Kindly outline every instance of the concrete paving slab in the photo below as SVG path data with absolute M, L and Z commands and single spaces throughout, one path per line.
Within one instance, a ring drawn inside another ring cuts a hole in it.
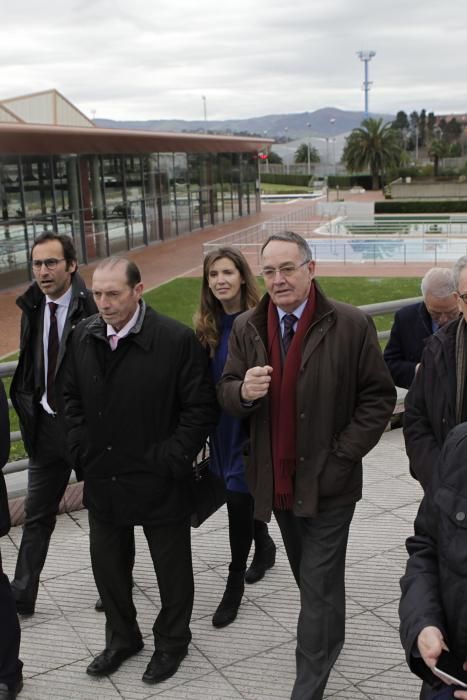
M 145 643 L 144 650 L 129 660 L 110 678 L 94 679 L 84 672 L 92 657 L 104 648 L 104 616 L 93 609 L 97 594 L 90 565 L 87 514 L 84 510 L 59 516 L 39 592 L 36 615 L 22 618 L 22 652 L 26 681 L 21 697 L 27 700 L 148 700 L 156 698 L 171 700 L 281 700 L 289 698 L 295 675 L 295 634 L 299 605 L 298 591 L 289 568 L 276 522 L 272 522 L 270 530 L 278 546 L 276 565 L 255 585 L 246 586 L 245 601 L 234 624 L 218 631 L 212 627 L 211 618 L 224 590 L 229 557 L 227 519 L 224 507 L 202 528 L 192 531 L 196 595 L 192 625 L 193 639 L 190 651 L 176 676 L 154 687 L 143 683 L 141 677 L 153 651 L 152 624 L 159 608 L 159 595 L 155 576 L 142 529 L 135 529 L 136 553 L 134 598 Z M 417 700 L 420 683 L 407 670 L 398 635 L 399 580 L 406 563 L 405 540 L 410 534 L 422 491 L 409 474 L 400 429 L 386 433 L 364 462 L 364 498 L 357 506 L 349 540 L 347 571 L 347 637 L 345 647 L 330 677 L 325 696 L 334 700 L 391 699 Z M 10 537 L 2 539 L 2 555 L 7 573 L 12 576 L 22 530 L 14 527 Z

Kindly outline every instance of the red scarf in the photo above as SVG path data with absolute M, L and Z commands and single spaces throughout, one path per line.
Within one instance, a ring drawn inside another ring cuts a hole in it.
M 270 400 L 271 407 L 270 418 L 274 481 L 274 508 L 282 510 L 291 510 L 293 505 L 293 478 L 296 467 L 296 385 L 302 357 L 302 346 L 305 335 L 311 324 L 315 311 L 315 287 L 312 282 L 307 303 L 298 322 L 297 328 L 282 367 L 282 357 L 280 336 L 281 330 L 276 306 L 270 300 L 268 308 L 268 351 L 273 372 L 271 377 Z

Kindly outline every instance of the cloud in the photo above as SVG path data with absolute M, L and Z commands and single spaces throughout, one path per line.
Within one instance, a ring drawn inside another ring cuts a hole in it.
M 368 0 L 314 0 L 298 0 L 291 6 L 280 0 L 216 0 L 158 0 L 157 4 L 148 0 L 96 0 L 92 3 L 77 0 L 65 3 L 61 0 L 21 1 L 4 12 L 0 29 L 0 96 L 6 97 L 56 87 L 88 114 L 117 119 L 182 118 L 203 118 L 202 94 L 206 96 L 208 116 L 213 119 L 245 117 L 271 113 L 311 111 L 329 105 L 347 109 L 363 109 L 363 68 L 356 51 L 370 48 L 377 52 L 370 64 L 370 109 L 380 112 L 410 111 L 423 108 L 440 112 L 466 111 L 464 78 L 467 68 L 464 46 L 467 23 L 467 7 L 459 0 L 452 0 L 448 5 L 429 0 L 421 4 L 395 0 L 388 6 Z

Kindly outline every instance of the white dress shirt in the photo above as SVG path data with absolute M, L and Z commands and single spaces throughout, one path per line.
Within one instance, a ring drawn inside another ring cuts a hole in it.
M 70 285 L 66 293 L 58 299 L 52 299 L 46 295 L 45 300 L 43 327 L 43 346 L 44 368 L 44 382 L 45 390 L 41 398 L 40 403 L 46 412 L 53 415 L 54 413 L 47 401 L 47 382 L 48 360 L 48 343 L 50 327 L 50 309 L 48 305 L 51 301 L 58 305 L 55 313 L 57 320 L 58 337 L 60 343 L 72 295 L 72 289 Z
M 303 313 L 303 312 L 308 301 L 308 297 L 304 302 L 293 311 L 291 312 L 287 312 L 277 306 L 277 310 L 279 318 L 279 321 L 281 329 L 281 333 L 282 337 L 284 336 L 285 326 L 283 320 L 286 315 L 291 313 L 296 316 L 297 320 L 293 326 L 294 334 L 298 325 L 298 321 Z

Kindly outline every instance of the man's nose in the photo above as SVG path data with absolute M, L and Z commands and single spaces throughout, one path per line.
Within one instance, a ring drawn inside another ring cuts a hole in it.
M 285 279 L 285 277 L 283 273 L 280 269 L 275 269 L 277 270 L 274 270 L 273 282 L 275 283 L 279 282 L 279 283 L 284 281 Z

